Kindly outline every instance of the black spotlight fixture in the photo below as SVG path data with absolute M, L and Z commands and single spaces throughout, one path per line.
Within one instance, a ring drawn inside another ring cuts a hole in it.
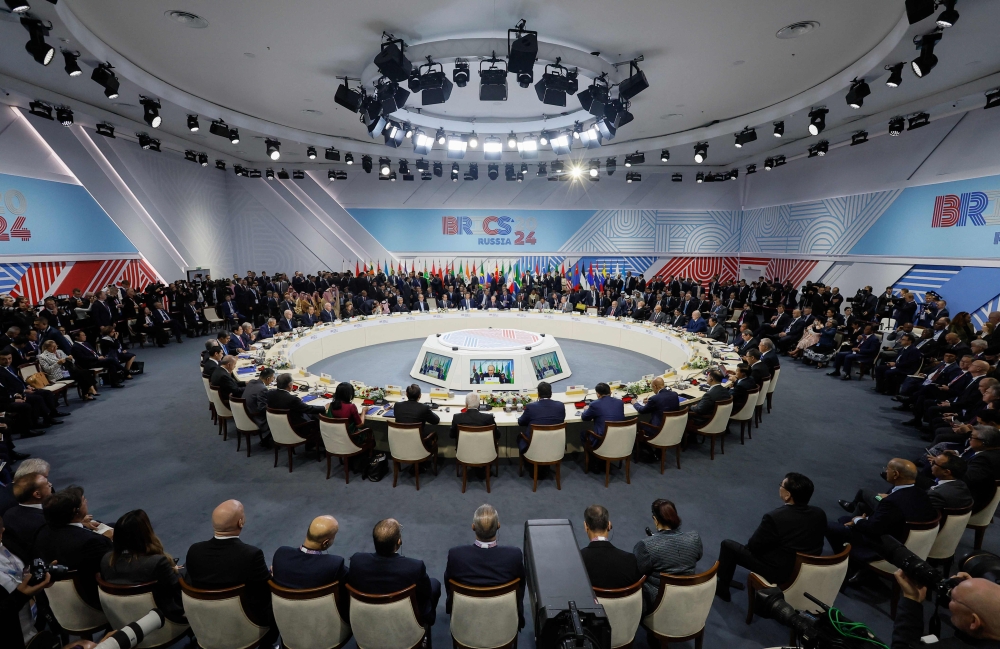
M 243 175 L 244 168 L 240 165 L 238 164 L 234 164 L 234 175 L 239 176 Z
M 240 140 L 239 132 L 237 128 L 231 128 L 229 132 L 229 139 L 232 144 L 239 144 Z
M 49 105 L 39 101 L 31 101 L 29 104 L 29 111 L 31 114 L 45 119 L 52 120 L 52 107 Z
M 566 94 L 574 94 L 578 88 L 577 70 L 572 71 L 560 64 L 561 59 L 557 57 L 555 64 L 547 64 L 541 79 L 535 85 L 536 94 L 543 103 L 550 105 L 566 107 Z
M 942 38 L 942 33 L 938 30 L 925 35 L 918 35 L 913 39 L 917 49 L 920 53 L 917 58 L 911 61 L 911 67 L 915 75 L 920 78 L 926 77 L 937 64 L 938 59 L 933 52 L 936 43 Z
M 400 86 L 398 83 L 391 81 L 385 77 L 381 77 L 376 84 L 376 96 L 381 108 L 381 115 L 386 117 L 403 107 L 410 94 L 410 91 Z
M 817 155 L 821 157 L 825 156 L 828 152 L 829 148 L 829 142 L 826 140 L 822 140 L 815 145 L 816 149 Z
M 293 180 L 305 180 L 305 174 L 303 170 L 293 170 L 292 175 Z M 258 175 L 259 178 L 259 172 Z
M 633 183 L 636 179 L 641 180 L 641 175 L 636 172 L 626 172 L 626 182 L 629 184 Z
M 671 179 L 672 182 L 683 182 L 683 174 L 678 172 L 672 174 Z
M 552 176 L 556 177 L 564 175 L 565 169 L 564 163 L 558 160 L 556 160 L 551 163 L 551 168 Z
M 217 160 L 216 159 L 215 164 L 216 169 L 225 171 L 224 170 L 226 169 L 226 164 L 224 160 Z
M 488 166 L 488 178 L 491 180 L 496 180 L 499 175 L 499 165 L 496 163 L 490 163 Z
M 623 100 L 629 100 L 650 86 L 644 74 L 639 68 L 637 63 L 644 60 L 644 56 L 640 56 L 635 59 L 629 61 L 629 76 L 619 84 L 619 98 Z
M 542 162 L 538 164 L 536 171 L 536 177 L 547 177 L 547 168 L 545 163 Z
M 96 125 L 96 130 L 97 134 L 110 138 L 115 139 L 115 127 L 109 123 L 103 122 Z
M 22 25 L 29 32 L 29 40 L 25 46 L 26 51 L 39 63 L 46 66 L 51 63 L 55 55 L 55 49 L 45 41 L 45 36 L 47 36 L 51 28 L 51 24 L 47 25 L 40 20 L 22 16 L 20 19 Z
M 151 151 L 160 152 L 160 140 L 151 137 L 145 133 L 137 133 L 138 143 L 142 149 Z
M 265 138 L 266 153 L 269 158 L 274 161 L 280 159 L 280 142 L 273 139 Z
M 267 168 L 265 171 L 265 180 L 271 181 L 275 179 L 275 174 L 272 168 Z M 333 174 L 333 170 L 330 170 L 330 173 Z
M 438 145 L 445 145 L 447 140 L 446 134 L 443 128 L 439 128 L 436 133 L 435 138 Z
M 741 148 L 746 144 L 757 140 L 757 135 L 754 128 L 746 127 L 740 132 L 735 134 L 735 148 Z
M 154 98 L 150 98 L 140 95 L 140 103 L 143 107 L 143 119 L 151 128 L 158 128 L 161 123 L 162 119 L 159 113 L 161 106 L 159 100 Z
M 405 81 L 410 75 L 412 68 L 412 64 L 406 57 L 404 53 L 406 45 L 402 39 L 396 39 L 393 35 L 383 32 L 384 41 L 381 45 L 380 51 L 373 61 L 381 74 L 390 80 L 397 83 Z
M 262 174 L 260 170 L 258 169 L 251 169 L 248 173 L 248 177 L 251 178 L 261 178 Z
M 611 176 L 615 173 L 617 165 L 617 161 L 615 157 L 608 157 L 605 163 L 605 169 L 608 176 Z
M 222 120 L 213 120 L 210 126 L 210 133 L 228 139 L 230 135 L 230 127 Z
M 348 85 L 349 79 L 345 77 L 342 84 L 338 87 L 335 93 L 335 103 L 346 108 L 352 112 L 357 113 L 361 109 L 362 103 L 365 98 L 365 94 L 360 90 L 351 89 Z
M 780 121 L 773 123 L 773 133 L 774 137 L 779 139 L 783 137 L 785 128 L 784 121 Z
M 624 164 L 627 169 L 633 166 L 633 165 L 644 164 L 645 160 L 644 153 L 638 152 L 626 155 Z
M 74 123 L 74 113 L 69 107 L 58 107 L 56 110 L 56 118 L 62 126 L 69 127 Z
M 866 130 L 862 130 L 852 134 L 851 146 L 856 146 L 868 142 L 868 134 Z
M 372 163 L 372 159 L 370 155 L 362 155 L 362 167 L 365 172 L 371 174 L 373 166 Z
M 696 163 L 703 163 L 707 159 L 708 143 L 704 142 L 699 142 L 694 147 L 694 159 Z
M 808 154 L 807 157 L 809 158 L 813 158 L 818 156 L 818 154 L 817 145 L 813 145 L 808 147 L 807 152 L 808 150 Z
M 341 159 L 341 154 L 337 149 L 333 147 L 325 148 L 325 152 L 324 156 L 326 160 L 339 162 Z
M 481 101 L 506 101 L 508 96 L 507 77 L 507 62 L 496 58 L 495 54 L 489 59 L 480 61 L 479 70 L 480 82 L 479 95 Z M 484 69 L 484 63 L 489 63 L 489 67 Z
M 453 89 L 453 82 L 447 78 L 442 63 L 434 63 L 428 56 L 428 63 L 419 67 L 418 72 L 422 106 L 445 103 L 449 98 Z
M 755 164 L 750 164 L 746 166 L 746 175 L 755 174 L 757 170 L 757 165 Z
M 105 96 L 109 99 L 114 99 L 118 97 L 119 93 L 120 82 L 113 71 L 113 66 L 109 63 L 101 63 L 92 72 L 91 78 L 105 89 Z
M 668 149 L 662 149 L 660 158 L 661 162 L 668 162 L 670 159 L 670 154 Z
M 307 147 L 307 157 L 311 160 L 315 160 L 317 157 L 317 151 L 315 147 L 311 146 Z
M 903 131 L 905 127 L 905 119 L 901 116 L 893 117 L 889 122 L 889 134 L 894 137 L 899 136 Z
M 909 24 L 914 24 L 923 20 L 932 15 L 935 9 L 935 0 L 905 0 L 905 8 Z
M 739 170 L 738 168 L 734 168 L 728 172 L 728 178 L 731 180 L 737 180 L 739 175 Z
M 770 157 L 769 157 L 765 159 L 764 165 L 764 169 L 765 171 L 769 171 L 773 169 L 774 165 L 774 159 Z
M 605 74 L 602 74 L 594 79 L 591 85 L 583 91 L 579 92 L 577 96 L 583 109 L 588 111 L 592 115 L 597 118 L 601 118 L 605 116 L 605 108 L 609 101 L 610 85 Z
M 705 181 L 705 176 L 704 172 L 697 172 L 696 177 L 696 182 L 697 184 L 701 184 Z
M 424 172 L 428 172 L 430 169 L 430 165 L 428 161 L 423 158 L 419 158 L 415 164 L 417 171 Z
M 852 84 L 846 95 L 846 101 L 849 106 L 854 109 L 859 109 L 863 106 L 864 98 L 871 94 L 869 85 L 862 79 L 854 79 Z
M 825 128 L 825 116 L 829 111 L 825 108 L 814 108 L 809 113 L 809 123 L 808 130 L 811 136 L 819 135 Z
M 994 108 L 1000 105 L 1000 89 L 996 89 L 985 92 L 986 99 L 986 103 L 983 109 L 987 109 Z
M 950 28 L 959 20 L 959 14 L 955 9 L 956 0 L 942 0 L 942 4 L 945 6 L 945 10 L 939 15 L 936 21 L 937 26 L 941 28 Z
M 78 63 L 79 53 L 63 50 L 65 67 L 64 68 L 67 74 L 71 77 L 82 76 L 82 71 Z
M 478 163 L 470 163 L 468 169 L 467 173 L 465 175 L 464 179 L 474 181 L 478 180 L 479 175 L 478 172 Z
M 381 176 L 388 176 L 391 171 L 391 162 L 390 158 L 386 157 L 379 157 L 379 172 Z
M 354 158 L 352 153 L 351 152 L 347 152 L 344 157 L 344 160 L 347 165 L 353 165 L 354 161 Z
M 287 171 L 283 168 L 277 172 L 277 176 L 278 180 L 289 180 L 290 176 Z
M 774 158 L 774 166 L 776 167 L 785 165 L 786 161 L 786 157 L 783 155 L 779 155 Z
M 410 174 L 409 173 L 408 161 L 404 159 L 400 159 L 398 163 L 398 174 L 402 175 Z
M 508 29 L 508 39 L 507 68 L 512 73 L 519 75 L 519 84 L 521 74 L 530 76 L 533 72 L 534 65 L 538 55 L 538 32 L 525 29 L 526 20 L 521 19 L 513 29 Z
M 438 161 L 433 163 L 432 169 L 433 171 L 433 175 L 437 177 L 443 177 L 443 163 Z
M 590 160 L 589 167 L 589 175 L 591 180 L 598 180 L 600 171 L 600 164 L 599 160 Z
M 405 134 L 404 127 L 394 120 L 388 120 L 383 130 L 384 144 L 392 148 L 397 148 L 403 143 Z
M 187 117 L 187 126 L 191 132 L 197 132 L 200 128 L 198 115 L 189 114 Z
M 457 182 L 459 178 L 460 172 L 460 167 L 458 162 L 453 163 L 451 168 L 450 177 L 453 182 Z
M 506 163 L 504 169 L 505 176 L 505 180 L 509 181 L 513 181 L 517 180 L 517 176 L 514 164 L 510 163 Z
M 885 69 L 890 72 L 890 74 L 886 81 L 886 86 L 893 88 L 898 87 L 902 82 L 902 70 L 906 62 L 900 62 L 895 64 L 885 66 Z
M 926 126 L 930 123 L 930 118 L 929 114 L 925 112 L 915 114 L 914 116 L 908 118 L 908 125 L 907 130 L 909 131 Z
M 468 62 L 464 59 L 460 58 L 456 58 L 453 71 L 452 78 L 453 83 L 460 88 L 466 87 L 470 78 L 470 68 Z
M 198 158 L 198 162 L 202 167 L 207 167 L 209 163 L 209 159 L 206 153 L 199 153 Z
M 30 10 L 30 6 L 25 0 L 5 0 L 7 6 L 11 13 L 18 14 L 22 14 Z

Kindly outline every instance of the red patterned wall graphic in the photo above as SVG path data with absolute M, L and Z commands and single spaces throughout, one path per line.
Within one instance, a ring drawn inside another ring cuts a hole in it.
M 27 297 L 31 303 L 37 304 L 47 296 L 68 294 L 78 287 L 84 293 L 93 292 L 113 284 L 117 284 L 126 279 L 132 287 L 141 291 L 150 283 L 162 280 L 145 259 L 116 259 L 107 260 L 67 262 L 37 262 L 1 264 L 3 281 L 10 289 L 10 295 Z
M 760 257 L 676 257 L 669 260 L 655 275 L 659 277 L 676 276 L 692 277 L 702 283 L 706 283 L 717 274 L 722 280 L 738 278 L 740 265 L 765 266 L 764 275 L 768 279 L 776 277 L 782 281 L 789 280 L 795 286 L 800 286 L 819 262 L 812 260 L 791 259 Z
M 49 290 L 58 280 L 67 266 L 67 262 L 38 262 L 32 264 L 21 278 L 19 283 L 9 292 L 13 297 L 26 296 L 33 303 L 37 302 L 36 296 L 43 296 L 51 294 Z

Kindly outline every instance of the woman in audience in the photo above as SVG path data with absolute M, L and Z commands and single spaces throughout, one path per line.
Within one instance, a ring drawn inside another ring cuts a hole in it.
M 823 328 L 821 321 L 817 317 L 813 323 L 804 330 L 802 336 L 796 345 L 794 349 L 789 352 L 789 356 L 793 358 L 801 358 L 806 350 L 819 342 Z
M 102 579 L 112 584 L 129 585 L 156 582 L 153 591 L 154 601 L 166 618 L 178 623 L 186 623 L 179 584 L 179 567 L 171 556 L 165 552 L 161 542 L 156 535 L 144 510 L 139 509 L 128 512 L 119 519 L 114 527 L 113 550 L 102 557 L 100 573 Z
M 346 426 L 348 434 L 353 442 L 358 446 L 367 450 L 374 447 L 373 434 L 370 428 L 361 428 L 365 419 L 365 413 L 359 412 L 353 401 L 355 397 L 355 390 L 352 384 L 348 382 L 341 382 L 336 387 L 333 400 L 327 408 L 326 416 L 331 418 L 347 420 Z
M 836 322 L 833 318 L 829 318 L 823 327 L 820 332 L 819 340 L 812 346 L 805 350 L 804 354 L 806 359 L 806 365 L 811 364 L 810 361 L 815 362 L 816 367 L 825 367 L 829 362 L 836 350 L 836 346 L 835 337 L 838 331 L 838 327 Z
M 663 573 L 679 575 L 695 575 L 697 561 L 703 556 L 703 546 L 700 536 L 696 531 L 680 532 L 681 520 L 673 502 L 665 499 L 658 499 L 652 503 L 652 516 L 656 529 L 655 533 L 646 528 L 647 537 L 637 542 L 633 550 L 639 571 L 648 576 L 643 588 L 646 609 L 655 601 L 660 582 L 659 575 Z
M 975 331 L 971 324 L 971 317 L 969 313 L 964 311 L 956 314 L 952 320 L 951 324 L 948 331 L 959 336 L 962 342 L 967 345 L 976 338 Z
M 42 345 L 42 349 L 37 358 L 41 370 L 52 383 L 69 378 L 75 381 L 84 400 L 91 401 L 98 395 L 96 388 L 96 380 L 94 372 L 77 368 L 73 361 L 73 357 L 66 354 L 59 349 L 55 340 L 47 340 Z

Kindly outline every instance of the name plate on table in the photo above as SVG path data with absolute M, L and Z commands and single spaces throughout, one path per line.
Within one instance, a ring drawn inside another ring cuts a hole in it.
M 388 324 L 389 322 L 389 320 L 385 319 L 380 319 L 378 322 L 381 324 Z M 395 315 L 394 313 L 393 315 Z
M 449 394 L 447 390 L 430 390 L 430 399 L 449 399 Z
M 399 316 L 399 312 L 393 312 L 389 315 L 392 317 L 396 317 Z
M 443 319 L 444 317 L 444 316 L 439 314 L 436 314 L 432 315 L 432 318 L 437 319 Z
M 401 386 L 391 385 L 385 385 L 385 391 L 387 396 L 401 396 L 402 392 Z
M 567 386 L 565 393 L 567 395 L 585 395 L 588 391 L 585 386 L 578 385 L 576 386 Z
M 332 376 L 326 373 L 321 373 L 320 376 L 320 381 L 325 383 L 329 383 L 332 382 Z

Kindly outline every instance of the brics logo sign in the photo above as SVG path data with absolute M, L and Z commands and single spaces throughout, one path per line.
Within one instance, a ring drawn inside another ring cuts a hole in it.
M 477 245 L 494 246 L 518 245 L 536 245 L 535 232 L 537 222 L 534 217 L 523 217 L 495 216 L 491 215 L 486 217 L 452 216 L 442 216 L 442 234 L 446 236 L 477 236 Z
M 996 191 L 984 192 L 976 191 L 954 195 L 950 194 L 936 197 L 932 216 L 931 227 L 937 228 L 975 226 L 1000 225 L 1000 192 Z

